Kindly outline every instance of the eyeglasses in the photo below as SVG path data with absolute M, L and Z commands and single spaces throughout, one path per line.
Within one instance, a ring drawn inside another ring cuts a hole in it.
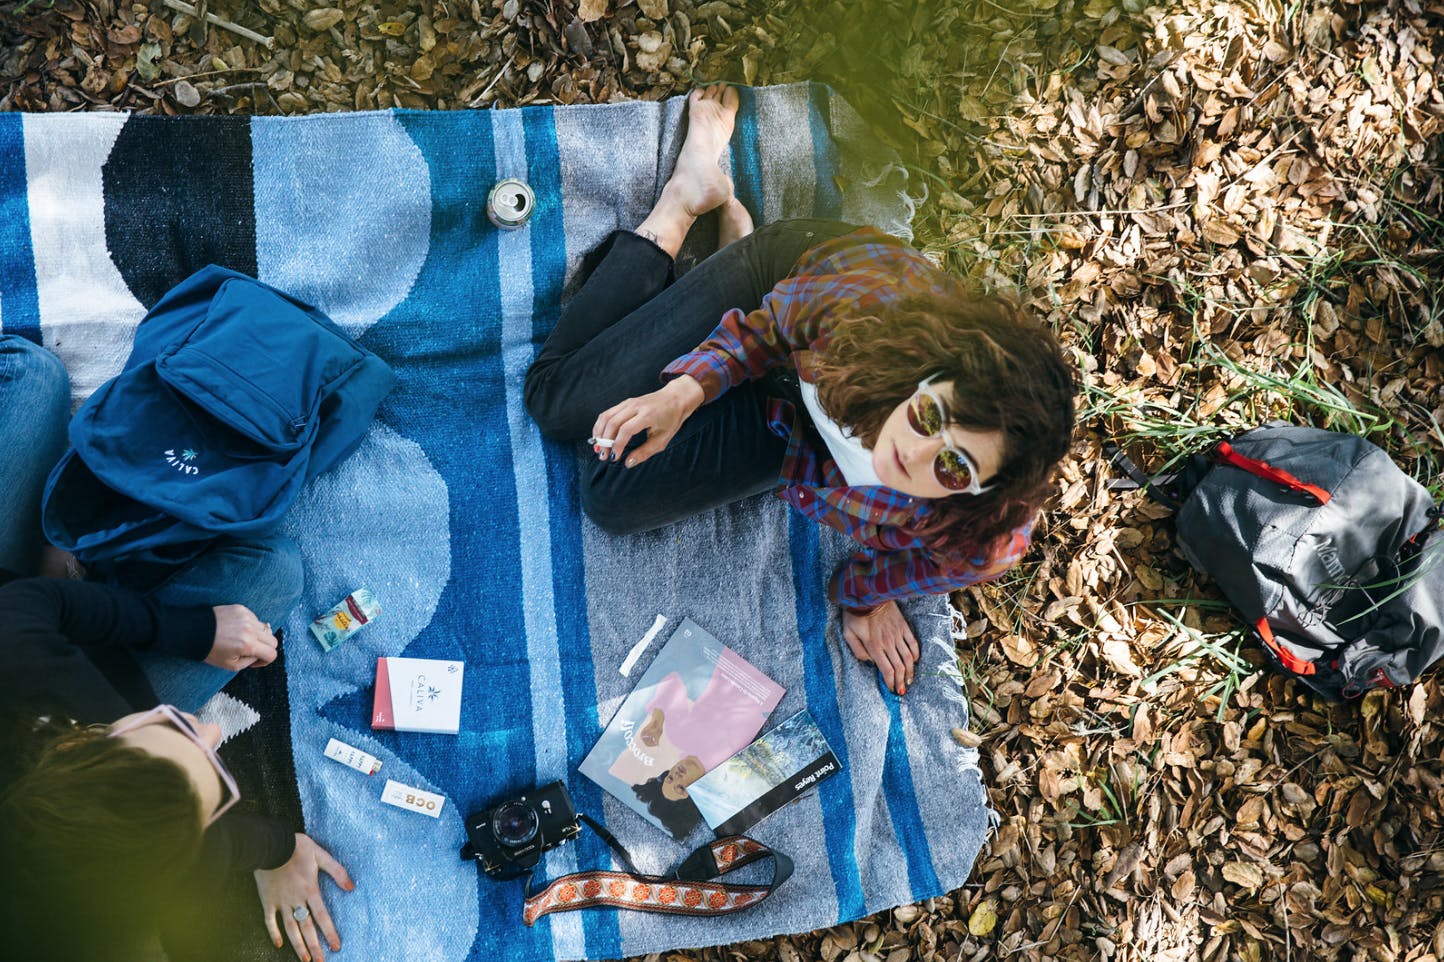
M 969 454 L 951 443 L 943 433 L 946 425 L 943 400 L 930 385 L 938 375 L 934 375 L 919 383 L 916 392 L 907 403 L 906 413 L 909 426 L 916 435 L 926 438 L 937 438 L 943 440 L 943 447 L 939 450 L 932 463 L 933 474 L 938 483 L 950 491 L 957 493 L 980 494 L 988 490 L 990 486 L 979 484 L 977 465 Z
M 206 742 L 188 719 L 177 709 L 170 705 L 162 704 L 136 718 L 132 721 L 110 732 L 110 737 L 116 737 L 160 721 L 169 723 L 203 750 L 219 777 L 224 789 L 221 803 L 204 824 L 207 828 L 241 799 L 235 779 L 216 753 L 215 749 Z

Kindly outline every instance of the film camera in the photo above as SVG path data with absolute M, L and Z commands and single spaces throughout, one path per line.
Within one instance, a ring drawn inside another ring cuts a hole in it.
M 566 843 L 581 833 L 579 819 L 565 785 L 558 780 L 512 799 L 502 801 L 485 810 L 468 816 L 465 825 L 468 840 L 459 851 L 463 860 L 475 860 L 489 877 L 500 880 L 517 878 L 532 871 L 544 852 Z

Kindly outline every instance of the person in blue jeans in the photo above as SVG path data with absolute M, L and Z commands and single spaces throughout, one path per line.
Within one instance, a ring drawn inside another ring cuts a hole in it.
M 217 621 L 217 644 L 207 651 L 188 650 L 189 658 L 156 651 L 138 651 L 134 655 L 159 700 L 191 711 L 201 706 L 243 668 L 274 661 L 277 643 L 268 626 L 280 623 L 300 597 L 304 576 L 298 547 L 289 538 L 276 536 L 248 541 L 222 539 L 196 559 L 158 577 L 154 569 L 147 569 L 144 580 L 131 581 L 124 566 L 107 581 L 169 607 L 212 606 Z M 80 574 L 73 558 L 43 542 L 39 513 L 47 477 L 66 449 L 70 407 L 70 387 L 67 373 L 55 355 L 18 335 L 0 335 L 0 440 L 8 454 L 0 463 L 0 572 L 0 584 L 19 576 Z
M 205 925 L 229 874 L 253 874 L 266 929 L 278 949 L 286 936 L 299 959 L 323 959 L 322 938 L 336 951 L 341 942 L 321 894 L 322 872 L 347 891 L 355 887 L 344 867 L 310 837 L 280 822 L 228 811 L 243 792 L 217 754 L 221 730 L 191 714 L 240 670 L 273 662 L 279 641 L 271 632 L 297 602 L 304 580 L 299 550 L 289 539 L 219 540 L 197 558 L 172 570 L 120 566 L 104 580 L 81 580 L 73 559 L 44 543 L 39 522 L 45 479 L 65 450 L 70 404 L 69 378 L 57 357 L 22 337 L 0 334 L 0 611 L 0 818 L 0 864 L 24 886 L 0 887 L 0 927 L 18 959 L 131 958 L 151 935 Z

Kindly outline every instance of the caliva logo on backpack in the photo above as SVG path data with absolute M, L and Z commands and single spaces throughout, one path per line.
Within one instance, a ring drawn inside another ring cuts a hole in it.
M 173 449 L 167 449 L 164 453 L 165 462 L 182 474 L 194 476 L 199 474 L 200 470 L 193 463 L 199 455 L 193 448 L 185 448 L 178 453 Z
M 1272 422 L 1195 454 L 1175 479 L 1149 479 L 1120 453 L 1113 460 L 1157 500 L 1176 508 L 1176 542 L 1193 567 L 1213 579 L 1252 628 L 1273 665 L 1332 700 L 1355 698 L 1372 689 L 1411 683 L 1444 654 L 1444 538 L 1432 537 L 1444 512 L 1423 486 L 1399 469 L 1382 449 L 1356 436 Z

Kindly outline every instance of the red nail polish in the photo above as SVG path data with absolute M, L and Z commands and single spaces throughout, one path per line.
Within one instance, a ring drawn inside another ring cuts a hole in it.
M 899 695 L 901 696 L 905 696 L 906 692 L 906 687 L 902 687 L 899 691 Z

